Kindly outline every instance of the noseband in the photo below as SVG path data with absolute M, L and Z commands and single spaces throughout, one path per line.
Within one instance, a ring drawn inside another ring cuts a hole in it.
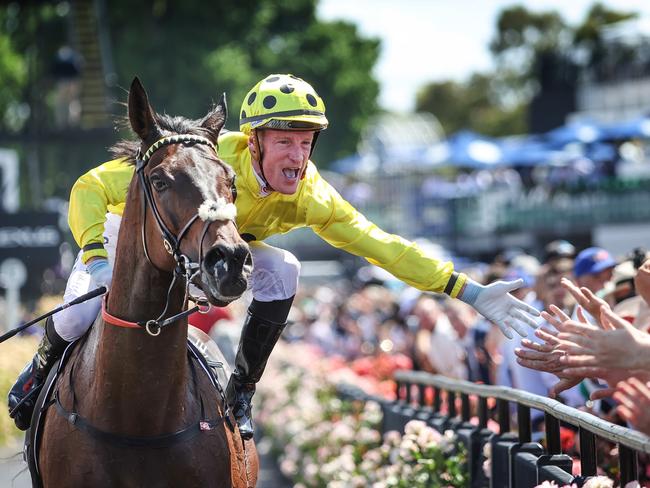
M 154 153 L 159 149 L 165 146 L 177 144 L 190 143 L 206 145 L 216 152 L 213 142 L 204 137 L 190 134 L 181 134 L 161 138 L 149 147 L 143 156 L 139 150 L 136 159 L 136 173 L 144 195 L 142 202 L 142 218 L 141 235 L 145 255 L 149 263 L 155 268 L 162 272 L 168 272 L 158 267 L 151 259 L 148 250 L 146 234 L 146 226 L 147 206 L 151 207 L 152 213 L 162 236 L 164 246 L 168 253 L 174 258 L 175 266 L 173 273 L 173 278 L 167 293 L 167 298 L 164 310 L 157 319 L 131 323 L 109 315 L 104 304 L 102 313 L 105 320 L 111 324 L 126 327 L 143 327 L 152 337 L 160 334 L 162 327 L 166 326 L 197 311 L 201 313 L 207 313 L 211 307 L 206 298 L 190 296 L 189 288 L 192 280 L 200 271 L 200 264 L 203 259 L 203 241 L 211 224 L 216 220 L 224 220 L 223 213 L 216 211 L 211 213 L 198 211 L 188 221 L 176 237 L 169 229 L 162 217 L 154 199 L 150 180 L 144 171 Z M 171 292 L 179 276 L 185 278 L 185 293 L 184 304 L 190 298 L 198 305 L 164 320 L 163 319 L 169 307 Z M 186 255 L 181 253 L 180 248 L 182 241 L 195 221 L 200 218 L 204 220 L 204 224 L 199 244 L 199 262 L 194 262 Z M 219 206 L 219 201 L 214 204 Z

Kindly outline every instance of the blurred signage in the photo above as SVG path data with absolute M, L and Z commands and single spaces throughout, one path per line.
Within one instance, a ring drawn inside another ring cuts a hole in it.
M 13 150 L 0 148 L 0 211 L 3 210 L 6 212 L 13 213 L 17 211 L 19 207 L 19 162 L 17 152 Z
M 29 271 L 37 271 L 40 275 L 45 267 L 49 267 L 59 263 L 59 247 L 63 239 L 61 231 L 58 225 L 60 215 L 56 212 L 20 212 L 8 214 L 0 212 L 0 262 L 12 257 L 23 262 Z

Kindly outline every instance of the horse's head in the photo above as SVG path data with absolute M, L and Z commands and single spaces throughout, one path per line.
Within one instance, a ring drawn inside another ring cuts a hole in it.
M 226 106 L 224 98 L 201 120 L 193 121 L 179 117 L 171 117 L 157 114 L 150 106 L 146 92 L 139 80 L 135 77 L 129 91 L 128 110 L 130 125 L 141 141 L 136 162 L 136 173 L 143 192 L 140 196 L 144 201 L 142 237 L 145 254 L 153 266 L 170 273 L 180 268 L 187 276 L 191 275 L 193 283 L 203 289 L 210 302 L 216 305 L 224 305 L 240 297 L 246 289 L 252 268 L 252 258 L 247 244 L 239 235 L 235 222 L 235 174 L 231 167 L 220 160 L 215 150 L 217 139 L 226 119 Z

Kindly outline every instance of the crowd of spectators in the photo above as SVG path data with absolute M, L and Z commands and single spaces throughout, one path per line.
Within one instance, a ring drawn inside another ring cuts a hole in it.
M 605 249 L 592 247 L 579 251 L 568 241 L 553 241 L 547 245 L 542 259 L 520 252 L 503 253 L 489 265 L 477 265 L 463 270 L 481 282 L 522 279 L 524 285 L 514 293 L 521 299 L 544 311 L 537 330 L 530 329 L 529 337 L 509 340 L 493 325 L 464 303 L 439 295 L 424 293 L 406 286 L 378 268 L 362 268 L 354 281 L 342 280 L 319 284 L 301 283 L 284 337 L 288 341 L 304 341 L 317 347 L 325 354 L 338 356 L 350 363 L 361 358 L 388 355 L 408 356 L 415 369 L 490 385 L 503 385 L 558 399 L 566 404 L 650 435 L 650 307 L 650 261 L 642 249 L 631 250 L 629 255 L 615 257 Z M 543 412 L 532 411 L 533 429 L 543 431 Z M 230 334 L 234 343 L 238 334 L 236 325 Z

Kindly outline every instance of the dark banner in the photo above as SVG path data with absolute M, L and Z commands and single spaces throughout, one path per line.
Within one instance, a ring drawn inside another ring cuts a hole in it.
M 27 272 L 27 282 L 23 285 L 21 294 L 40 294 L 41 284 L 43 273 L 48 268 L 58 267 L 60 260 L 60 253 L 59 248 L 64 239 L 59 226 L 60 214 L 55 212 L 20 212 L 12 214 L 0 213 L 0 266 L 8 259 L 16 259 L 24 264 Z

